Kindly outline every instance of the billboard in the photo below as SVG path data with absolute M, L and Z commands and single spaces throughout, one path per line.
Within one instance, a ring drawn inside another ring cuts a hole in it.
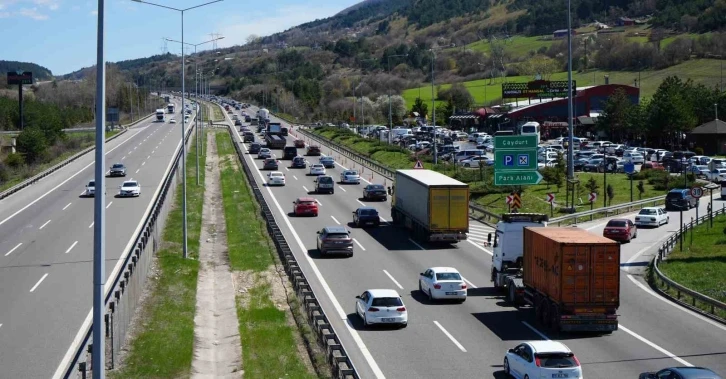
M 521 83 L 502 83 L 502 99 L 513 98 L 543 98 L 568 97 L 568 81 L 554 81 L 539 80 Z M 576 81 L 573 80 L 572 84 L 573 88 L 573 95 L 576 94 Z
M 15 72 L 7 72 L 7 81 L 8 85 L 17 85 L 22 84 L 26 85 L 33 84 L 32 72 L 22 71 Z

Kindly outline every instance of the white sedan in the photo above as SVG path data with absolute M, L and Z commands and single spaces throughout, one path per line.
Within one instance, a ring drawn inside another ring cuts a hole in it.
M 176 120 L 172 118 L 173 119 L 170 119 L 169 123 L 174 124 L 176 123 Z
M 84 196 L 93 197 L 95 196 L 95 182 L 96 181 L 92 180 L 86 185 L 85 189 L 86 188 L 84 192 Z
M 324 166 L 323 165 L 318 163 L 319 164 L 312 164 L 310 167 L 309 174 L 312 175 L 324 175 L 326 174 L 326 170 Z
M 349 183 L 360 184 L 360 177 L 357 171 L 355 170 L 346 170 L 340 174 L 340 182 L 343 183 Z
M 400 296 L 395 290 L 389 289 L 371 289 L 366 291 L 361 295 L 356 297 L 356 314 L 362 319 L 365 326 L 373 324 L 392 324 L 406 327 L 408 323 L 408 317 L 407 310 Z
M 268 173 L 268 185 L 279 185 L 283 186 L 286 184 L 286 180 L 285 176 L 282 172 L 278 171 L 275 171 Z
M 637 214 L 635 218 L 635 222 L 636 226 L 653 226 L 658 227 L 663 224 L 669 224 L 669 216 L 666 210 L 662 208 L 656 207 L 645 207 Z
M 583 377 L 582 370 L 579 360 L 567 346 L 560 342 L 547 340 L 549 341 L 533 341 L 525 342 L 508 351 L 505 356 L 503 366 L 505 374 L 515 378 L 559 378 L 578 379 Z
M 139 182 L 135 180 L 129 180 L 123 182 L 121 186 L 119 186 L 119 196 L 123 197 L 134 196 L 140 196 L 141 188 Z
M 467 296 L 467 285 L 460 274 L 455 268 L 449 267 L 433 267 L 420 274 L 419 281 L 419 290 L 428 295 L 430 301 L 441 299 L 455 299 L 462 302 L 466 300 Z

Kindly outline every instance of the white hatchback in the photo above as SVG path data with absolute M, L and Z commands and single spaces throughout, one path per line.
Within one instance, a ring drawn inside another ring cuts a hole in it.
M 324 166 L 323 165 L 318 163 L 319 164 L 312 164 L 310 167 L 309 174 L 312 175 L 324 175 L 326 174 L 326 170 Z
M 371 289 L 366 291 L 361 295 L 356 297 L 356 314 L 362 319 L 365 326 L 373 324 L 381 324 L 398 325 L 401 327 L 406 327 L 408 323 L 408 317 L 407 310 L 400 296 L 395 290 L 389 289 Z
M 278 171 L 275 171 L 268 173 L 268 185 L 279 185 L 283 186 L 286 184 L 286 180 L 285 176 L 282 172 Z
M 515 378 L 556 378 L 579 379 L 583 377 L 580 363 L 574 354 L 567 346 L 560 342 L 554 341 L 529 341 L 521 344 L 512 349 L 509 349 L 505 356 L 503 365 L 505 373 Z
M 433 267 L 420 274 L 419 281 L 419 290 L 428 295 L 429 300 L 446 299 L 455 299 L 462 302 L 466 300 L 467 296 L 467 285 L 460 274 L 455 268 L 449 267 Z

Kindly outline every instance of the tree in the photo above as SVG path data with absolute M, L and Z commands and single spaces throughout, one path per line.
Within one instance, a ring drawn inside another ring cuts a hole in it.
M 449 89 L 443 90 L 438 91 L 437 95 L 439 100 L 445 100 L 449 102 L 453 105 L 454 109 L 468 109 L 473 105 L 474 101 L 473 97 L 466 87 L 460 83 L 454 83 Z
M 644 183 L 641 179 L 638 183 L 637 187 L 639 194 L 639 200 L 642 199 L 642 196 L 645 191 L 644 184 Z
M 563 153 L 558 153 L 556 158 L 555 165 L 555 181 L 554 183 L 557 187 L 558 193 L 565 181 L 566 177 L 567 164 Z
M 407 110 L 406 106 L 405 101 L 400 95 L 391 95 L 390 98 L 390 104 L 391 118 L 394 124 L 402 122 L 402 121 L 406 114 Z M 389 96 L 380 96 L 376 101 L 376 105 L 379 115 L 383 117 L 383 119 L 387 121 L 389 118 Z
M 590 193 L 594 193 L 599 194 L 599 185 L 597 181 L 594 177 L 590 177 L 588 181 L 584 184 L 584 186 L 588 191 Z
M 46 152 L 48 145 L 45 137 L 45 133 L 40 129 L 36 127 L 28 127 L 19 134 L 16 141 L 18 149 L 25 157 L 25 161 L 32 164 L 37 162 L 43 158 Z
M 614 190 L 614 189 L 611 184 L 608 184 L 606 189 L 606 193 L 608 206 L 610 206 L 613 199 L 615 195 Z
M 412 112 L 418 112 L 420 116 L 420 117 L 425 118 L 428 114 L 428 104 L 423 102 L 420 98 L 416 98 L 416 99 L 412 107 Z
M 602 113 L 597 119 L 596 127 L 600 130 L 606 132 L 611 140 L 618 141 L 622 141 L 625 133 L 630 129 L 629 123 L 632 104 L 625 92 L 621 90 L 616 90 L 614 94 L 607 99 Z
M 260 38 L 258 35 L 254 34 L 250 34 L 246 39 L 246 43 L 249 44 L 253 44 L 257 42 Z
M 668 76 L 660 85 L 650 101 L 648 109 L 648 123 L 650 128 L 649 133 L 652 138 L 651 141 L 656 140 L 660 142 L 656 145 L 665 146 L 669 146 L 673 148 L 680 148 L 683 133 L 689 132 L 696 125 L 697 119 L 694 113 L 692 103 L 687 97 L 686 88 L 688 86 L 675 76 Z

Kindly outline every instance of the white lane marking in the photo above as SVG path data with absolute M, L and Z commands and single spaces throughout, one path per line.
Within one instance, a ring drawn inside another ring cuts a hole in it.
M 408 240 L 418 247 L 421 250 L 425 250 L 422 246 L 412 239 L 410 237 Z
M 331 215 L 330 217 L 335 221 L 333 222 L 335 222 L 339 225 L 341 224 L 335 217 Z
M 469 225 L 470 228 L 475 229 L 487 230 L 491 230 L 494 228 L 487 226 L 483 226 L 476 224 L 473 223 Z
M 366 206 L 366 204 L 357 199 L 356 200 L 357 202 L 363 206 Z
M 326 280 L 311 257 L 307 254 L 302 254 L 309 264 L 315 275 L 336 311 L 340 320 L 343 320 L 352 338 L 377 379 L 385 379 L 385 376 L 357 331 L 356 331 L 348 318 L 346 313 L 336 298 Z M 279 212 L 302 252 L 307 252 L 307 249 L 291 223 L 289 219 L 269 187 L 265 187 Z M 257 166 L 253 164 L 253 166 L 264 183 L 265 177 Z M 234 130 L 239 142 L 243 140 L 235 128 Z M 243 149 L 248 150 L 244 144 Z
M 353 241 L 364 251 L 366 251 L 366 249 L 362 246 L 357 239 L 353 238 Z
M 22 245 L 24 244 L 22 243 L 18 243 L 15 247 L 8 251 L 5 255 L 6 256 L 10 255 L 12 253 Z
M 156 153 L 155 152 L 155 150 L 152 150 L 152 154 Z
M 394 283 L 399 289 L 404 290 L 404 287 L 391 275 L 386 269 L 382 270 Z
M 48 275 L 48 273 L 45 273 L 40 279 L 30 290 L 31 293 L 35 291 L 37 288 L 43 281 Z
M 42 195 L 14 213 L 6 218 L 4 220 L 0 221 L 0 225 L 2 225 L 12 218 L 36 203 L 66 183 L 85 170 L 95 164 L 95 161 L 94 161 L 84 167 L 69 177 L 65 180 Z M 119 147 L 123 144 L 129 141 L 133 137 L 141 131 L 134 134 L 127 139 L 121 142 L 115 147 L 106 152 L 106 156 L 107 155 Z
M 127 154 L 127 155 L 131 155 L 133 151 L 129 151 Z
M 289 172 L 290 171 L 286 166 L 285 168 L 284 166 L 285 170 Z
M 141 170 L 139 169 L 138 169 L 134 172 L 137 173 Z
M 120 159 L 123 160 L 127 157 L 125 156 L 124 156 Z
M 341 190 L 345 192 L 346 192 L 348 191 L 343 188 L 344 187 L 338 186 L 340 190 Z
M 379 216 L 379 218 L 381 221 L 382 222 L 387 223 L 388 221 L 384 218 Z
M 648 345 L 664 354 L 669 357 L 684 365 L 689 367 L 693 367 L 693 365 L 685 360 L 677 356 L 665 349 L 652 342 L 620 324 L 618 328 L 624 331 Z
M 136 150 L 138 146 L 136 148 L 135 146 L 133 150 Z
M 472 241 L 467 239 L 467 243 L 468 242 L 472 245 L 481 250 L 487 253 L 488 254 L 493 256 L 493 253 L 490 251 L 486 249 Z
M 526 321 L 522 321 L 523 324 L 528 328 L 537 334 L 544 340 L 545 340 L 549 341 L 550 339 L 544 334 L 531 325 L 527 322 Z
M 65 254 L 68 254 L 78 243 L 78 241 L 75 241 L 65 252 Z
M 450 333 L 437 321 L 433 321 L 436 326 L 457 346 L 462 352 L 467 352 L 467 351 Z
M 304 186 L 301 187 L 307 192 L 311 192 Z
M 669 233 L 664 233 L 666 234 L 653 243 L 647 246 L 635 253 L 632 257 L 628 259 L 626 263 L 631 263 L 638 259 L 641 255 L 660 243 L 665 239 L 666 239 L 672 235 Z M 629 271 L 632 266 L 628 265 L 625 268 L 628 273 Z
M 475 288 L 479 288 L 471 282 L 469 280 L 462 276 L 462 280 L 466 282 L 470 287 Z
M 710 319 L 690 310 L 670 301 L 656 293 L 633 277 L 632 275 L 628 274 L 627 277 L 636 285 L 641 289 L 652 296 L 661 301 L 669 305 L 686 313 L 710 324 L 726 332 L 726 326 L 722 324 L 716 322 Z
M 43 225 L 40 226 L 39 230 L 42 230 L 45 226 L 51 222 L 51 220 L 46 221 Z
M 92 228 L 95 222 L 95 221 L 91 223 L 88 228 Z
M 299 180 L 298 179 L 294 174 L 293 177 L 295 180 Z
M 63 209 L 62 207 L 62 210 L 66 210 L 72 203 L 68 203 Z
M 148 157 L 147 155 L 147 160 L 150 159 L 151 155 L 149 155 Z
M 0 324 L 0 328 L 1 328 L 3 324 Z
M 474 231 L 470 230 L 467 234 L 469 235 L 485 237 L 488 237 L 488 233 L 487 233 L 484 231 Z M 490 233 L 494 231 L 489 231 Z
M 106 207 L 107 210 L 112 204 L 113 202 L 112 200 L 111 203 L 110 201 Z

